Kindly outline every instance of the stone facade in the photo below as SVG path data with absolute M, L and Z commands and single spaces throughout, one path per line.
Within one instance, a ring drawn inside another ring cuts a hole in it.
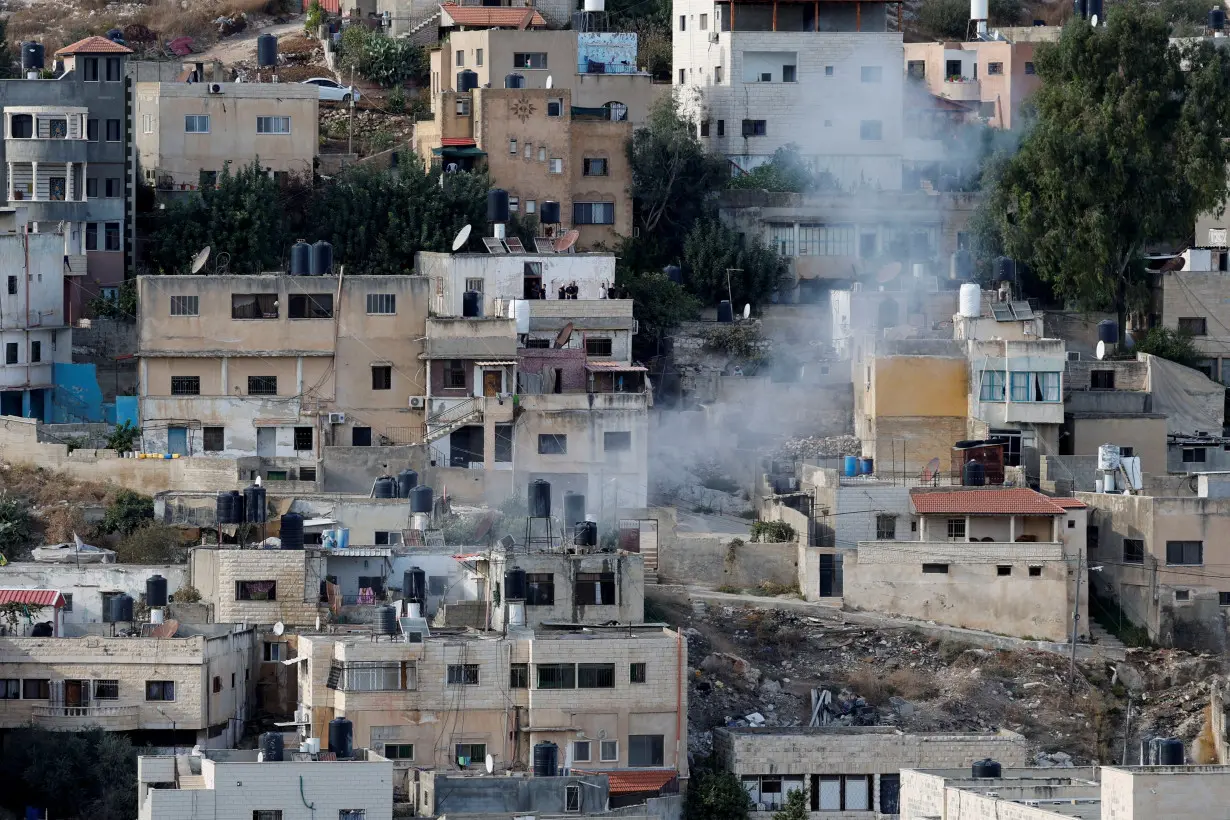
M 213 605 L 214 620 L 219 623 L 249 623 L 269 626 L 279 621 L 289 626 L 313 626 L 318 616 L 324 613 L 324 605 L 320 603 L 320 584 L 325 576 L 325 556 L 317 550 L 261 550 L 197 548 L 192 551 L 190 577 L 205 601 Z M 275 600 L 243 599 L 242 595 L 269 595 L 267 591 L 243 592 L 243 582 L 274 582 Z

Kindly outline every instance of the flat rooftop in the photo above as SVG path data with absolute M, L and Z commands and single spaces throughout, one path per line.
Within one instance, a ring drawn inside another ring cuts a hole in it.
M 999 778 L 973 778 L 970 769 L 919 770 L 926 774 L 944 776 L 945 787 L 1005 803 L 1024 805 L 1052 813 L 1056 816 L 1092 820 L 1101 819 L 1101 787 L 1094 766 L 1068 769 L 1005 769 Z
M 987 738 L 1002 737 L 1008 739 L 1020 737 L 1014 733 L 1006 731 L 964 732 L 907 732 L 892 726 L 850 726 L 831 725 L 814 727 L 720 727 L 714 731 L 726 732 L 735 735 L 768 736 L 855 736 L 862 735 L 911 736 L 927 738 Z M 967 777 L 971 774 L 968 769 L 952 770 Z

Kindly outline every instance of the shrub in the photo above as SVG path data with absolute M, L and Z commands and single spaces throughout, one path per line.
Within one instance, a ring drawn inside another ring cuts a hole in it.
M 757 521 L 752 524 L 751 533 L 752 541 L 767 543 L 780 543 L 794 541 L 796 536 L 794 528 L 788 523 L 781 521 Z
M 395 86 L 386 99 L 386 108 L 389 113 L 400 115 L 406 113 L 407 103 L 407 98 L 403 87 L 400 84 Z
M 31 532 L 32 518 L 27 505 L 17 500 L 9 498 L 0 499 L 0 552 L 9 553 L 16 550 L 25 548 L 31 540 Z
M 128 536 L 140 528 L 147 522 L 152 522 L 154 512 L 152 498 L 126 489 L 118 491 L 113 502 L 109 505 L 99 526 L 100 531 L 107 534 L 118 534 L 122 536 Z
M 188 583 L 178 589 L 170 596 L 170 600 L 177 603 L 195 603 L 201 601 L 202 597 L 198 589 Z
M 183 545 L 182 531 L 172 526 L 149 520 L 121 539 L 115 547 L 118 561 L 122 563 L 136 563 L 149 564 L 178 562 L 180 558 L 179 550 Z
M 140 436 L 140 429 L 127 420 L 115 427 L 110 434 L 106 444 L 107 448 L 123 453 L 133 451 Z
M 315 35 L 319 27 L 324 22 L 324 12 L 318 0 L 313 0 L 309 7 L 305 20 L 305 28 L 310 34 Z

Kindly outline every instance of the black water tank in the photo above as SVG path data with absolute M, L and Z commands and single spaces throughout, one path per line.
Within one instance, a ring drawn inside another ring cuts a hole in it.
M 1180 766 L 1185 764 L 1185 749 L 1182 741 L 1175 738 L 1156 739 L 1157 757 L 1157 765 L 1170 766 Z
M 21 66 L 24 71 L 41 70 L 45 64 L 45 53 L 44 46 L 36 42 L 30 41 L 22 43 L 21 50 Z
M 504 224 L 508 222 L 510 217 L 509 202 L 509 193 L 503 189 L 493 189 L 488 192 L 487 207 L 487 221 L 491 223 Z
M 556 201 L 546 200 L 541 203 L 540 214 L 540 220 L 542 224 L 549 225 L 554 225 L 561 224 L 560 207 L 560 203 Z
M 1088 19 L 1088 4 L 1087 0 L 1074 0 L 1074 15 L 1082 19 Z
M 413 567 L 403 573 L 403 598 L 408 601 L 414 601 L 420 603 L 426 602 L 426 574 L 421 568 Z
M 730 300 L 723 300 L 719 302 L 717 309 L 717 321 L 720 323 L 729 323 L 733 322 L 733 309 Z
M 986 472 L 983 464 L 974 460 L 970 460 L 964 465 L 963 474 L 963 484 L 966 486 L 984 486 L 986 483 Z
M 982 442 L 979 440 L 957 440 L 953 446 L 958 449 L 966 449 L 980 446 Z
M 525 601 L 527 593 L 527 574 L 524 569 L 513 567 L 505 572 L 505 600 L 510 601 Z
M 412 513 L 431 513 L 433 509 L 433 493 L 431 487 L 424 485 L 416 485 L 411 491 L 409 499 Z
M 470 69 L 466 69 L 456 74 L 456 89 L 457 93 L 466 93 L 478 87 L 478 74 Z
M 1090 18 L 1097 17 L 1099 23 L 1104 23 L 1105 21 L 1103 10 L 1103 0 L 1087 0 L 1087 6 Z
M 950 280 L 967 281 L 973 278 L 973 261 L 970 252 L 964 249 L 959 249 L 952 254 L 950 261 Z
M 148 607 L 166 607 L 168 599 L 168 580 L 159 574 L 155 574 L 146 579 L 146 603 Z
M 669 265 L 662 269 L 670 281 L 678 284 L 682 284 L 682 273 L 681 268 L 677 265 Z
M 276 36 L 269 34 L 262 34 L 257 39 L 257 61 L 258 67 L 273 67 L 277 65 L 278 43 Z
M 540 742 L 534 746 L 533 757 L 533 769 L 535 777 L 553 777 L 557 775 L 558 763 L 558 746 L 552 742 Z
M 330 721 L 328 725 L 328 748 L 335 753 L 337 757 L 349 759 L 352 755 L 353 723 L 345 717 L 338 717 Z
M 398 498 L 409 499 L 411 490 L 418 484 L 418 475 L 416 471 L 407 467 L 399 473 L 397 477 L 397 494 Z
M 112 622 L 129 622 L 133 621 L 134 602 L 132 597 L 126 594 L 120 594 L 112 597 L 109 602 L 109 610 Z
M 235 523 L 232 519 L 233 515 L 232 508 L 232 500 L 230 492 L 219 492 L 216 497 L 216 505 L 215 510 L 217 524 L 226 524 Z
M 230 504 L 233 520 L 228 523 L 239 524 L 245 522 L 246 519 L 245 515 L 246 507 L 244 495 L 238 490 L 230 491 L 231 500 Z
M 291 247 L 289 271 L 290 275 L 301 276 L 311 275 L 312 257 L 312 248 L 305 240 L 299 239 Z
M 505 89 L 520 89 L 524 87 L 524 76 L 518 73 L 512 73 L 505 76 L 504 81 L 504 85 Z
M 319 240 L 311 245 L 311 256 L 310 273 L 314 276 L 323 276 L 331 274 L 333 269 L 333 247 L 328 241 Z
M 374 498 L 383 499 L 390 499 L 398 497 L 398 487 L 396 479 L 386 475 L 377 478 L 374 483 L 373 492 Z
M 551 484 L 543 479 L 537 479 L 529 483 L 528 492 L 528 500 L 529 516 L 536 518 L 548 518 L 551 514 Z
M 245 514 L 245 520 L 249 523 L 265 523 L 267 519 L 266 490 L 263 486 L 251 485 L 243 491 Z
M 397 612 L 393 606 L 379 606 L 376 611 L 376 617 L 375 630 L 377 634 L 382 634 L 389 635 L 394 634 L 398 631 Z
M 106 38 L 113 42 L 120 43 L 124 42 L 123 30 L 119 28 L 112 28 L 106 32 Z
M 1118 326 L 1115 320 L 1106 319 L 1099 322 L 1097 326 L 1097 337 L 1099 341 L 1109 345 L 1117 344 L 1118 340 Z
M 1013 281 L 1016 276 L 1016 266 L 1014 260 L 1005 256 L 1001 256 L 996 259 L 995 264 L 995 281 L 1000 282 Z
M 281 548 L 285 550 L 302 550 L 304 546 L 303 517 L 299 514 L 291 512 L 282 515 L 280 521 L 280 530 Z
M 566 491 L 563 498 L 564 516 L 564 528 L 570 528 L 581 522 L 585 521 L 586 511 L 586 499 L 584 494 L 571 491 Z
M 597 546 L 597 523 L 592 521 L 582 521 L 575 524 L 574 539 L 574 545 L 577 547 L 587 547 L 592 548 Z
M 260 739 L 260 748 L 263 753 L 263 758 L 264 762 L 282 762 L 284 759 L 284 738 L 281 732 L 266 732 L 261 734 Z
M 1000 778 L 1002 774 L 1002 765 L 991 758 L 987 758 L 982 760 L 974 762 L 972 766 L 972 777 L 977 779 L 996 778 Z
M 1221 8 L 1212 8 L 1208 14 L 1208 27 L 1215 31 L 1220 31 L 1225 29 L 1225 11 Z M 23 54 L 24 52 L 24 44 L 23 46 Z
M 468 290 L 463 292 L 463 317 L 472 318 L 482 318 L 482 293 L 476 291 Z

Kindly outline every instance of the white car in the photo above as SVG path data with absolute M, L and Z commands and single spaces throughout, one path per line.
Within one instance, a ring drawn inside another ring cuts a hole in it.
M 326 101 L 336 101 L 347 103 L 353 98 L 356 102 L 361 98 L 360 92 L 352 86 L 345 86 L 332 79 L 326 78 L 312 78 L 301 82 L 307 84 L 318 86 L 319 92 L 319 99 Z

